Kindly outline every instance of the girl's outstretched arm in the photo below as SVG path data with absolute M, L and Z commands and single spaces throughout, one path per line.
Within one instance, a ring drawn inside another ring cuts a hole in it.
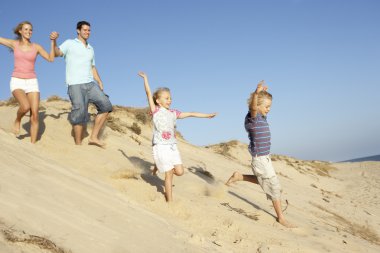
M 14 40 L 10 39 L 8 39 L 0 37 L 0 44 L 8 47 L 12 49 L 14 49 L 14 44 L 13 46 Z
M 206 114 L 207 113 L 191 112 L 181 112 L 179 116 L 177 117 L 180 119 L 186 118 L 189 117 L 206 118 L 212 118 L 216 116 L 216 113 Z
M 152 94 L 150 88 L 148 81 L 148 77 L 147 76 L 144 72 L 141 71 L 137 74 L 144 79 L 144 85 L 148 101 L 151 112 L 154 113 L 156 108 L 156 106 L 153 100 Z

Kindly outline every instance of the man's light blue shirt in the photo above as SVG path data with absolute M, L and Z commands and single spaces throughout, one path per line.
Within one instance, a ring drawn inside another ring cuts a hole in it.
M 66 62 L 66 85 L 73 85 L 87 83 L 94 81 L 92 67 L 95 66 L 95 58 L 94 51 L 91 45 L 87 43 L 87 47 L 78 39 L 68 39 L 60 45 L 59 48 L 63 54 Z

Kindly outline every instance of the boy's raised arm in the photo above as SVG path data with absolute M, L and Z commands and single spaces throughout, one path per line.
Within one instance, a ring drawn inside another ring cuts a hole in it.
M 142 73 L 141 71 L 137 74 L 144 79 L 144 85 L 148 101 L 151 112 L 154 113 L 156 106 L 153 100 L 153 99 L 150 88 L 148 81 L 148 79 L 147 75 L 143 72 Z
M 265 82 L 266 81 L 262 80 L 257 84 L 257 87 L 253 95 L 250 106 L 249 106 L 251 114 L 251 117 L 256 117 L 258 109 L 257 110 L 258 95 L 261 91 L 266 90 L 267 90 L 268 87 L 267 86 L 263 86 Z

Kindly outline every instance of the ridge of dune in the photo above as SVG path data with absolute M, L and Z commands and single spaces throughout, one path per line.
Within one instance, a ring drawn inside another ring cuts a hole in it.
M 87 136 L 80 147 L 74 145 L 67 116 L 71 103 L 56 98 L 41 102 L 40 113 L 40 140 L 33 146 L 24 130 L 28 128 L 27 117 L 23 119 L 19 140 L 11 134 L 11 124 L 17 108 L 13 105 L 2 102 L 0 108 L 0 143 L 1 147 L 0 192 L 0 252 L 70 252 L 74 253 L 99 252 L 252 252 L 378 252 L 380 248 L 379 230 L 380 224 L 379 210 L 380 162 L 375 162 L 335 164 L 317 161 L 304 161 L 274 154 L 273 161 L 283 187 L 283 202 L 287 218 L 298 225 L 298 229 L 285 229 L 275 221 L 273 208 L 259 187 L 245 182 L 240 182 L 228 187 L 223 184 L 235 170 L 244 173 L 250 173 L 250 157 L 245 144 L 235 141 L 202 147 L 197 147 L 180 138 L 179 145 L 185 168 L 185 175 L 174 179 L 174 203 L 166 204 L 163 195 L 163 175 L 152 176 L 150 172 L 153 162 L 151 151 L 151 139 L 152 129 L 144 108 L 115 107 L 101 136 L 107 143 L 106 150 L 87 145 Z M 57 249 L 42 249 L 38 243 L 30 243 L 29 237 L 46 239 L 45 244 L 54 243 Z M 10 235 L 17 239 L 12 241 Z

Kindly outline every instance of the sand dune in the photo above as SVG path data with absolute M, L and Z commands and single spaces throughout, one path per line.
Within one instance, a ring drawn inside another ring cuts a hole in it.
M 235 170 L 244 173 L 250 173 L 250 157 L 245 144 L 233 141 L 206 147 L 197 147 L 183 140 L 178 143 L 186 170 L 184 176 L 174 179 L 174 203 L 166 204 L 163 194 L 163 175 L 152 176 L 150 172 L 153 162 L 151 154 L 151 127 L 144 109 L 116 107 L 101 136 L 107 143 L 107 149 L 86 145 L 88 136 L 81 147 L 75 146 L 71 134 L 71 127 L 67 120 L 70 102 L 53 99 L 41 102 L 40 115 L 40 141 L 33 146 L 27 134 L 28 118 L 24 118 L 22 131 L 19 140 L 11 134 L 11 126 L 17 108 L 11 103 L 0 103 L 0 143 L 1 147 L 0 192 L 0 253 L 45 252 L 75 253 L 174 252 L 380 252 L 380 215 L 379 210 L 380 162 L 348 163 L 333 164 L 316 161 L 303 161 L 284 156 L 274 155 L 273 160 L 283 187 L 283 202 L 287 218 L 300 227 L 295 229 L 286 229 L 275 221 L 273 208 L 258 186 L 243 182 L 228 187 L 223 184 Z

